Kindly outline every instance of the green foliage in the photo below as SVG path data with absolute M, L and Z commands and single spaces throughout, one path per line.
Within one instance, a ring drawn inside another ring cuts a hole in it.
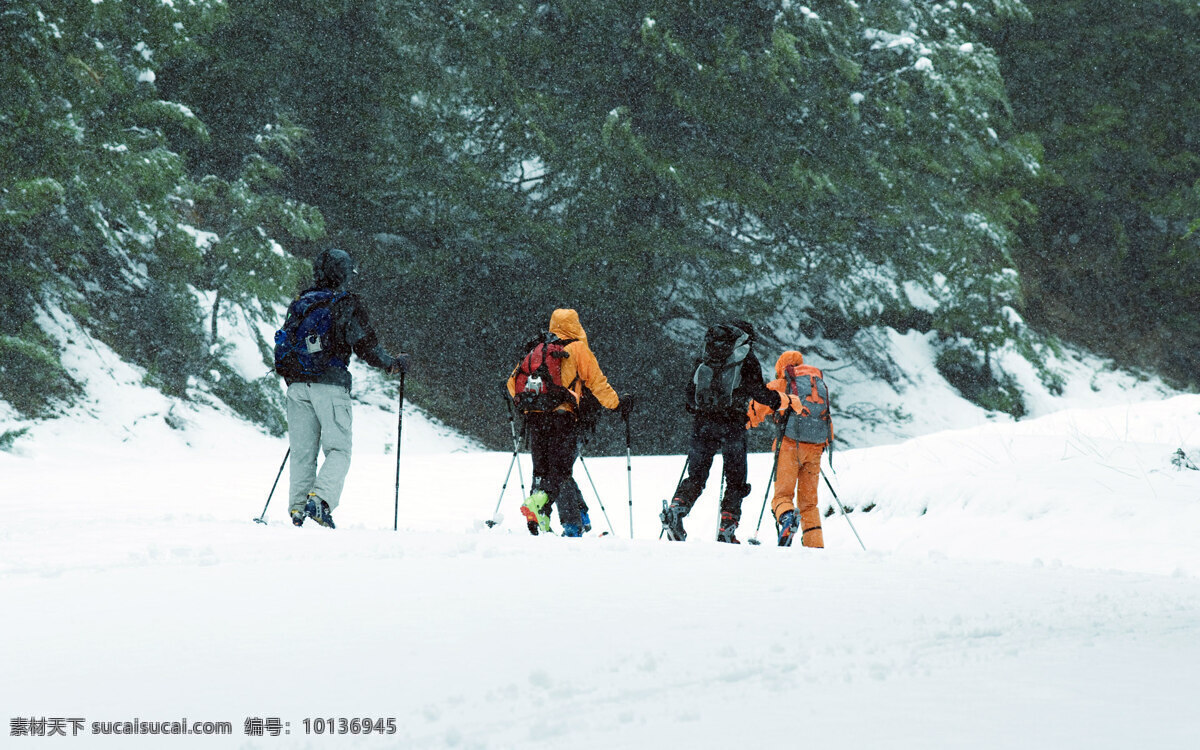
M 20 227 L 37 217 L 43 215 L 56 205 L 60 203 L 65 193 L 65 189 L 56 179 L 43 177 L 15 183 L 9 192 L 11 195 L 0 217 L 0 221 L 11 226 Z
M 615 360 L 637 391 L 671 394 L 687 369 L 686 353 L 666 339 L 662 325 L 673 319 L 704 321 L 734 315 L 763 321 L 782 311 L 831 324 L 812 328 L 813 337 L 845 336 L 908 303 L 898 290 L 907 281 L 927 290 L 939 301 L 938 322 L 973 345 L 994 347 L 1014 332 L 1006 311 L 1019 306 L 1019 285 L 1012 280 L 1012 228 L 1030 209 L 1019 193 L 1036 165 L 1032 142 L 1012 129 L 997 59 L 966 23 L 1021 13 L 1021 3 L 997 3 L 974 14 L 921 4 L 827 2 L 814 9 L 768 3 L 603 3 L 563 0 L 534 7 L 457 2 L 438 8 L 439 55 L 457 75 L 454 88 L 424 95 L 444 102 L 436 111 L 478 113 L 472 120 L 444 119 L 438 123 L 460 144 L 446 169 L 467 208 L 414 228 L 411 209 L 391 232 L 413 237 L 431 250 L 399 265 L 422 292 L 437 288 L 434 316 L 460 338 L 497 325 L 495 315 L 484 325 L 457 301 L 489 287 L 514 295 L 519 308 L 510 315 L 527 332 L 543 325 L 550 301 L 566 300 L 615 330 L 606 338 L 634 351 Z M 462 269 L 464 258 L 487 265 L 487 282 Z M 512 306 L 490 294 L 484 308 L 491 311 Z M 413 295 L 407 303 L 429 305 L 429 295 Z M 674 401 L 665 397 L 659 411 L 672 415 Z M 528 335 L 505 329 L 510 343 Z
M 423 367 L 412 392 L 446 422 L 503 446 L 507 434 L 493 397 L 529 337 L 559 305 L 578 308 L 601 362 L 618 388 L 648 395 L 643 449 L 678 449 L 684 419 L 677 400 L 695 343 L 682 332 L 731 316 L 852 347 L 879 325 L 938 331 L 948 343 L 940 366 L 975 401 L 1014 414 L 1022 410 L 1014 385 L 993 366 L 996 351 L 1017 351 L 1034 363 L 1048 388 L 1062 387 L 1042 353 L 1054 346 L 1022 322 L 1107 321 L 1145 342 L 1180 340 L 1157 353 L 1182 371 L 1193 364 L 1200 333 L 1200 238 L 1188 231 L 1200 221 L 1194 58 L 1200 11 L 1182 0 L 1152 0 L 1130 14 L 1112 0 L 942 2 L 822 0 L 814 3 L 551 0 L 530 5 L 469 0 L 272 0 L 51 4 L 10 0 L 0 38 L 9 54 L 0 67 L 0 313 L 24 327 L 45 294 L 75 301 L 87 324 L 169 393 L 185 394 L 189 375 L 218 369 L 214 392 L 276 430 L 278 416 L 249 383 L 221 370 L 217 323 L 225 302 L 265 315 L 303 280 L 296 259 L 336 243 L 362 262 L 360 286 L 388 348 L 413 350 Z M 595 444 L 623 450 L 621 431 L 606 424 Z M 207 293 L 211 308 L 200 311 L 193 290 Z
M 154 126 L 173 106 L 154 97 L 153 74 L 156 59 L 167 59 L 187 45 L 187 30 L 203 28 L 206 6 L 189 5 L 178 9 L 149 3 L 58 4 L 51 10 L 18 0 L 6 6 L 4 27 L 7 55 L 0 69 L 0 151 L 7 155 L 0 167 L 0 221 L 10 224 L 35 265 L 78 272 L 99 252 L 118 251 L 136 259 L 152 251 L 152 238 L 174 223 L 175 213 L 170 198 L 183 173 L 179 158 L 167 149 L 162 132 Z M 176 106 L 172 115 L 177 120 L 186 119 L 185 110 Z
M 289 123 L 299 123 L 311 135 L 305 143 L 290 142 L 289 153 L 276 152 L 271 158 L 283 158 L 290 199 L 322 207 L 322 213 L 359 228 L 379 222 L 362 193 L 385 178 L 376 174 L 382 153 L 375 147 L 394 124 L 394 115 L 382 106 L 385 100 L 397 95 L 390 82 L 410 68 L 396 68 L 395 46 L 388 35 L 393 11 L 402 29 L 406 19 L 407 3 L 383 3 L 372 0 L 247 0 L 229 5 L 220 22 L 189 55 L 174 61 L 164 73 L 164 86 L 173 95 L 185 100 L 210 127 L 211 139 L 192 150 L 199 169 L 231 182 L 244 172 L 248 143 L 261 148 L 265 139 L 280 147 L 284 142 L 271 132 L 295 130 Z
M 22 335 L 0 335 L 0 398 L 12 405 L 19 413 L 27 417 L 47 417 L 57 408 L 69 403 L 77 393 L 78 387 L 59 362 L 56 347 L 38 331 L 28 328 Z
M 123 359 L 146 367 L 145 383 L 170 395 L 182 398 L 187 396 L 188 379 L 206 371 L 209 360 L 207 340 L 200 325 L 194 299 L 183 285 L 164 282 L 153 282 L 141 287 L 107 290 L 92 295 L 90 301 L 93 307 L 93 325 L 97 333 Z
M 16 441 L 29 432 L 29 427 L 12 430 L 7 430 L 0 434 L 0 451 L 11 451 Z
M 244 379 L 222 362 L 214 362 L 215 377 L 209 376 L 211 392 L 244 419 L 263 426 L 272 436 L 283 437 L 287 431 L 286 416 L 277 376 L 270 375 L 251 381 Z
M 974 346 L 982 351 L 985 366 L 991 368 L 991 353 L 1020 335 L 1020 323 L 1016 312 L 1010 305 L 1019 300 L 1020 291 L 1018 275 L 1010 269 L 990 275 L 980 275 L 975 270 L 963 268 L 961 264 L 955 264 L 949 270 L 943 292 L 947 299 L 939 308 L 934 317 L 935 326 L 945 335 L 956 336 L 960 341 L 971 339 Z
M 148 381 L 175 395 L 185 395 L 188 377 L 206 360 L 207 341 L 198 332 L 201 313 L 189 287 L 215 291 L 213 330 L 221 300 L 233 300 L 253 311 L 268 308 L 295 287 L 295 262 L 274 238 L 308 241 L 324 232 L 320 212 L 276 188 L 283 175 L 275 160 L 295 159 L 299 130 L 285 123 L 246 142 L 245 170 L 228 182 L 192 174 L 183 149 L 199 148 L 212 139 L 211 131 L 189 105 L 161 96 L 157 74 L 197 55 L 196 43 L 227 11 L 220 2 L 39 3 L 17 0 L 5 4 L 0 36 L 6 52 L 0 70 L 0 226 L 0 312 L 19 327 L 31 324 L 35 307 L 44 298 L 81 300 L 74 311 L 83 323 L 125 357 L 147 368 Z M 32 382 L 50 386 L 60 381 L 33 350 L 24 350 Z
M 988 410 L 1006 413 L 1016 418 L 1024 416 L 1026 412 L 1020 388 L 1009 374 L 1001 374 L 998 378 L 993 368 L 980 361 L 976 353 L 962 344 L 944 347 L 939 353 L 936 362 L 936 367 L 949 384 L 957 389 L 964 398 Z
M 251 310 L 265 310 L 295 287 L 299 271 L 298 263 L 273 238 L 284 237 L 304 241 L 319 239 L 325 232 L 324 219 L 319 210 L 275 192 L 274 185 L 281 180 L 282 170 L 270 157 L 295 158 L 296 145 L 305 135 L 303 129 L 286 123 L 266 126 L 255 140 L 255 151 L 246 157 L 241 174 L 231 182 L 212 175 L 205 176 L 190 191 L 188 204 L 195 214 L 199 226 L 217 234 L 213 241 L 202 243 L 196 284 L 215 293 L 210 320 L 210 341 L 219 342 L 217 322 L 221 303 L 225 301 L 242 304 Z
M 279 175 L 299 198 L 320 207 L 338 243 L 363 261 L 362 289 L 383 321 L 385 342 L 418 350 L 433 383 L 427 396 L 438 417 L 503 444 L 489 397 L 530 334 L 543 326 L 555 306 L 575 306 L 619 387 L 662 395 L 656 442 L 682 433 L 671 395 L 682 380 L 693 343 L 672 341 L 667 324 L 735 315 L 760 321 L 782 313 L 835 325 L 846 339 L 884 313 L 907 319 L 906 283 L 925 290 L 941 304 L 936 316 L 964 341 L 992 346 L 1011 330 L 1006 312 L 1021 303 L 1010 278 L 1013 226 L 1030 211 L 1020 192 L 1036 164 L 1036 143 L 1013 129 L 997 61 L 976 30 L 1023 13 L 1020 2 L 954 5 L 834 0 L 808 7 L 787 3 L 696 3 L 566 0 L 527 5 L 459 0 L 443 3 L 257 1 L 238 4 L 167 80 L 210 127 L 212 137 L 194 148 L 193 157 L 229 185 L 244 167 L 240 153 L 265 122 L 291 121 L 309 132 Z M 465 351 L 488 366 L 462 371 Z M 978 279 L 991 279 L 989 295 L 974 292 Z M 809 328 L 816 339 L 832 333 L 819 324 Z
M 991 35 L 1004 60 L 1003 70 L 1019 127 L 1037 132 L 1045 146 L 1043 179 L 1026 194 L 1037 207 L 1037 220 L 1023 229 L 1023 249 L 1018 258 L 1032 322 L 1111 355 L 1123 363 L 1156 366 L 1185 382 L 1193 380 L 1200 358 L 1200 238 L 1187 230 L 1200 213 L 1200 194 L 1195 187 L 1200 170 L 1200 84 L 1194 64 L 1200 52 L 1200 7 L 1184 0 L 1152 0 L 1132 6 L 1112 0 L 1026 0 L 1034 18 L 1000 25 Z

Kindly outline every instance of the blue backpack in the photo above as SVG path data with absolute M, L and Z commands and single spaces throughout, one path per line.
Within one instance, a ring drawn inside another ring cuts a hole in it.
M 275 372 L 289 381 L 317 379 L 331 367 L 346 368 L 348 363 L 333 355 L 333 320 L 332 309 L 336 303 L 348 295 L 323 289 L 306 291 L 290 305 L 283 327 L 276 332 L 274 353 Z

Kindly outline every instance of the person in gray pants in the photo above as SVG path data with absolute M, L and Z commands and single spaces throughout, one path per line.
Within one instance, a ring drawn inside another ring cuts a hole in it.
M 367 363 L 394 375 L 407 372 L 408 356 L 403 354 L 393 357 L 384 350 L 369 322 L 366 308 L 358 296 L 345 291 L 347 283 L 357 270 L 349 255 L 340 249 L 327 249 L 314 260 L 314 285 L 300 294 L 289 309 L 289 319 L 298 313 L 312 319 L 325 315 L 325 326 L 318 334 L 310 332 L 309 339 L 323 356 L 320 367 L 309 366 L 305 372 L 290 371 L 285 377 L 287 385 L 287 421 L 292 460 L 290 475 L 289 510 L 294 525 L 299 526 L 309 517 L 322 526 L 334 528 L 332 511 L 337 508 L 351 461 L 352 441 L 351 377 L 348 366 L 352 352 Z M 318 471 L 318 455 L 322 450 L 325 458 Z

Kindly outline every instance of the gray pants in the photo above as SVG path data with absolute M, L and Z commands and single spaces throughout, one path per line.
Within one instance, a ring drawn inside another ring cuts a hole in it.
M 292 510 L 305 508 L 309 493 L 314 493 L 318 499 L 326 502 L 331 510 L 337 508 L 351 461 L 352 445 L 352 412 L 350 395 L 346 388 L 339 385 L 300 383 L 293 383 L 287 389 L 287 417 L 291 456 L 289 506 Z M 323 448 L 325 459 L 317 472 L 318 453 Z

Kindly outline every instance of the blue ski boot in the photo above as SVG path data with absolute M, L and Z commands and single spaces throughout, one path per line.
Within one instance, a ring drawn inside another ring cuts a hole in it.
M 328 505 L 324 500 L 319 501 L 314 494 L 310 493 L 308 502 L 306 503 L 305 512 L 308 517 L 312 517 L 317 524 L 332 529 L 336 528 Z
M 795 510 L 790 510 L 783 513 L 778 520 L 778 546 L 783 547 L 790 547 L 794 539 L 796 531 L 798 530 L 798 518 Z

